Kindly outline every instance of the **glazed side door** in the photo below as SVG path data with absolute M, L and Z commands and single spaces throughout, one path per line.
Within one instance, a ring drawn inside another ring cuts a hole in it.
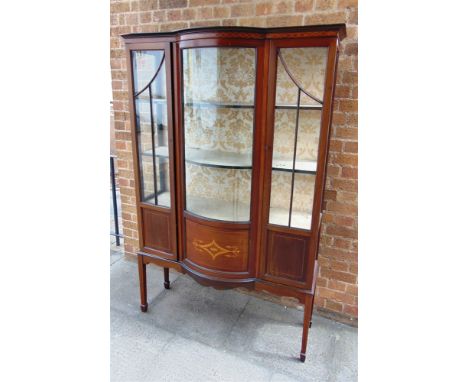
M 269 41 L 269 71 L 268 90 L 265 183 L 262 218 L 262 251 L 260 269 L 260 277 L 265 280 L 308 290 L 313 288 L 312 283 L 317 270 L 316 256 L 318 250 L 328 147 L 328 138 L 331 124 L 332 102 L 335 80 L 334 76 L 337 59 L 337 37 L 313 37 L 300 39 L 273 39 Z
M 140 228 L 139 233 L 140 251 L 177 261 L 175 177 L 172 85 L 172 63 L 170 42 L 160 42 L 156 40 L 146 42 L 134 42 L 130 41 L 126 43 L 130 105 L 130 111 L 132 123 L 133 158 L 136 184 L 136 199 L 138 218 Z

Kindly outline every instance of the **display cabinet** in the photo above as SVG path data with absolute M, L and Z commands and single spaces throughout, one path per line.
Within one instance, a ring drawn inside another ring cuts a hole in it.
M 245 287 L 278 295 L 297 298 L 304 306 L 303 334 L 300 359 L 305 360 L 318 268 L 317 259 L 339 41 L 345 34 L 345 26 L 337 25 L 261 29 L 237 27 L 202 28 L 166 33 L 132 34 L 123 36 L 126 43 L 131 114 L 140 248 L 138 256 L 142 312 L 147 310 L 146 266 L 151 263 L 163 267 L 165 288 L 170 288 L 169 267 L 188 274 L 200 283 L 217 288 Z

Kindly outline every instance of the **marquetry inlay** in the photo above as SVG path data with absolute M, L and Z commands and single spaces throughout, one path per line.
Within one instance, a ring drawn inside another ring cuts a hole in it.
M 239 248 L 236 246 L 228 246 L 222 247 L 214 240 L 208 243 L 205 243 L 200 240 L 193 240 L 192 244 L 193 244 L 196 249 L 200 252 L 210 255 L 214 261 L 218 256 L 231 257 L 237 257 L 240 252 Z

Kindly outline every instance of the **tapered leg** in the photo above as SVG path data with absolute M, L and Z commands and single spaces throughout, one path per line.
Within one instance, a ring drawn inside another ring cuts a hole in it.
M 170 289 L 169 271 L 169 268 L 164 268 L 164 285 L 165 289 Z
M 147 298 L 147 291 L 146 270 L 146 265 L 143 261 L 143 256 L 139 255 L 138 256 L 138 267 L 139 271 L 140 291 L 140 295 L 141 303 L 140 307 L 142 312 L 146 312 L 148 307 Z
M 314 297 L 315 296 L 311 295 L 306 296 L 304 309 L 303 332 L 302 339 L 302 343 L 300 356 L 300 360 L 305 363 L 308 338 L 309 329 L 311 325 L 311 320 L 312 310 Z

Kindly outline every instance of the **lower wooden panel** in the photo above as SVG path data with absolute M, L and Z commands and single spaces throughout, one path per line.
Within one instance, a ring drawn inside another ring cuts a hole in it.
M 171 216 L 170 212 L 166 213 L 150 209 L 143 208 L 142 211 L 143 233 L 143 241 L 144 247 L 164 252 L 170 254 L 175 254 L 175 250 L 172 245 L 173 240 L 171 240 L 173 234 L 171 228 Z
M 304 286 L 307 279 L 307 273 L 309 265 L 309 252 L 310 238 L 282 232 L 269 231 L 267 233 L 267 242 L 265 258 L 265 275 L 267 279 L 288 285 L 297 286 Z
M 249 229 L 238 230 L 234 229 L 226 229 L 203 225 L 186 219 L 186 244 L 186 258 L 193 263 L 209 270 L 216 270 L 226 272 L 248 272 Z

